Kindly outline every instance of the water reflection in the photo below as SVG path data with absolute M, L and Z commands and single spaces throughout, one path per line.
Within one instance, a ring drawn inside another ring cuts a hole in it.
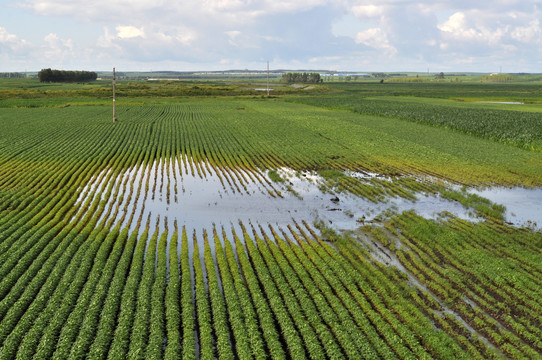
M 200 168 L 199 172 L 189 170 L 186 162 L 172 159 L 157 161 L 149 165 L 129 169 L 116 177 L 107 172 L 98 175 L 83 191 L 78 203 L 83 203 L 86 196 L 91 196 L 91 190 L 103 190 L 112 187 L 112 196 L 107 199 L 105 215 L 109 209 L 120 209 L 113 222 L 118 223 L 123 219 L 123 225 L 135 230 L 136 222 L 129 217 L 147 219 L 149 215 L 153 224 L 159 216 L 161 220 L 161 231 L 167 225 L 171 232 L 175 220 L 180 227 L 185 226 L 190 235 L 193 230 L 200 231 L 204 229 L 211 233 L 213 225 L 228 228 L 235 227 L 241 221 L 246 224 L 261 224 L 265 230 L 269 224 L 284 227 L 295 222 L 305 221 L 311 224 L 315 219 L 340 230 L 352 230 L 367 222 L 381 218 L 384 213 L 412 210 L 427 218 L 436 219 L 444 210 L 462 219 L 475 220 L 461 204 L 441 198 L 437 195 L 417 194 L 416 201 L 392 197 L 384 203 L 375 203 L 351 194 L 322 192 L 320 188 L 325 181 L 313 172 L 296 173 L 287 169 L 279 169 L 286 183 L 272 183 L 265 171 L 215 168 L 207 163 L 194 164 L 191 168 Z
M 504 205 L 506 208 L 506 220 L 517 226 L 528 226 L 538 228 L 542 228 L 542 188 L 528 189 L 516 187 L 516 188 L 500 188 L 491 188 L 483 190 L 470 190 L 471 192 L 488 199 L 495 203 Z

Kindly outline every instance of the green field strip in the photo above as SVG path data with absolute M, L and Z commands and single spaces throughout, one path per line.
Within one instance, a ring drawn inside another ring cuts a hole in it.
M 292 291 L 308 321 L 318 337 L 327 356 L 332 359 L 345 359 L 346 357 L 343 351 L 339 345 L 335 337 L 323 320 L 312 299 L 284 257 L 275 252 L 276 257 L 271 253 L 276 249 L 276 245 L 269 239 L 265 233 L 261 233 L 265 241 L 257 241 L 257 245 L 269 266 L 273 266 L 274 269 L 281 271 L 282 277 L 289 286 Z
M 194 283 L 189 256 L 188 239 L 185 226 L 182 230 L 180 259 L 181 273 L 181 299 L 182 343 L 182 360 L 189 360 L 196 359 L 196 340 L 195 336 L 196 326 L 195 294 Z
M 232 293 L 235 291 L 237 297 L 234 296 L 231 313 L 231 317 L 240 317 L 244 320 L 244 324 L 239 326 L 242 330 L 243 327 L 249 338 L 244 341 L 248 341 L 250 348 L 250 353 L 254 359 L 263 359 L 267 358 L 265 339 L 267 346 L 269 352 L 273 358 L 284 358 L 284 354 L 281 347 L 277 334 L 272 322 L 259 324 L 258 319 L 257 312 L 251 299 L 250 293 L 241 275 L 239 265 L 235 256 L 231 243 L 227 238 L 223 228 L 222 235 L 224 242 L 224 249 L 219 242 L 215 245 L 217 260 L 224 269 L 225 277 Z
M 287 350 L 291 358 L 307 359 L 307 354 L 301 332 L 301 329 L 296 328 L 295 322 L 288 311 L 279 292 L 262 258 L 258 257 L 252 240 L 244 229 L 243 236 L 244 241 L 247 245 L 247 251 L 239 237 L 235 239 L 236 251 L 243 271 L 253 297 L 260 292 L 260 286 L 263 286 L 263 293 L 267 300 L 268 305 L 273 313 L 287 347 Z M 250 258 L 256 257 L 251 265 L 247 252 L 250 254 Z M 257 303 L 255 298 L 254 302 Z
M 369 262 L 372 258 L 361 246 L 356 240 L 347 238 L 336 245 L 341 252 L 350 262 L 353 266 L 362 271 L 366 279 L 370 282 L 371 286 L 389 307 L 394 309 L 400 320 L 416 332 L 423 340 L 423 346 L 435 357 L 457 358 L 467 356 L 457 346 L 461 346 L 471 358 L 482 359 L 496 357 L 480 342 L 475 340 L 470 332 L 458 321 L 453 316 L 443 316 L 436 312 L 444 309 L 431 296 L 419 289 L 415 290 L 409 286 L 399 272 L 377 262 Z M 436 326 L 445 331 L 451 337 L 447 337 L 444 333 L 433 330 L 430 320 Z
M 116 325 L 108 352 L 103 354 L 110 359 L 125 358 L 129 349 L 131 329 L 133 324 L 137 307 L 137 294 L 144 266 L 145 249 L 148 238 L 149 226 L 148 221 L 144 231 L 138 239 L 134 255 L 122 294 L 120 298 L 120 307 L 118 313 Z
M 536 186 L 542 185 L 542 155 L 536 150 L 538 127 L 530 126 L 537 112 L 524 113 L 498 105 L 452 103 L 448 100 L 379 98 L 363 99 L 369 90 L 386 92 L 385 87 L 343 85 L 344 90 L 318 104 L 309 99 L 242 97 L 147 99 L 120 107 L 118 123 L 111 123 L 110 106 L 90 104 L 86 106 L 4 108 L 0 115 L 0 359 L 67 358 L 299 359 L 538 358 L 541 352 L 542 262 L 540 231 L 510 226 L 497 208 L 453 191 L 448 183 L 478 185 L 490 184 Z M 250 220 L 228 225 L 218 216 L 196 229 L 178 214 L 162 214 L 154 206 L 183 204 L 184 185 L 200 180 L 236 196 L 251 196 L 252 191 L 275 201 L 296 200 L 277 176 L 295 183 L 295 177 L 320 176 L 320 190 L 378 202 L 389 197 L 412 200 L 425 193 L 465 202 L 474 211 L 488 207 L 477 223 L 446 215 L 430 221 L 410 212 L 387 215 L 351 233 L 336 231 L 296 215 L 286 225 Z M 485 114 L 479 127 L 461 122 L 458 128 L 446 129 L 445 120 Z M 480 133 L 492 118 L 504 115 L 494 133 Z M 419 91 L 419 97 L 431 87 L 393 85 L 397 91 Z M 488 96 L 504 96 L 504 87 L 479 87 L 495 91 Z M 445 99 L 451 92 L 437 86 L 434 95 Z M 536 134 L 522 139 L 519 134 L 528 127 Z M 357 98 L 366 109 L 349 108 Z M 412 119 L 400 111 L 420 114 L 420 119 Z M 512 87 L 518 97 L 522 87 Z M 36 99 L 42 107 L 48 99 Z
M 331 308 L 310 277 L 310 276 L 300 263 L 295 261 L 295 256 L 291 250 L 285 248 L 286 244 L 284 240 L 279 237 L 273 230 L 275 240 L 279 246 L 281 251 L 273 244 L 269 244 L 269 247 L 273 253 L 276 259 L 287 259 L 290 265 L 308 293 L 307 297 L 313 299 L 317 313 L 319 313 L 326 324 L 333 333 L 333 335 L 341 346 L 341 350 L 349 358 L 358 358 L 363 357 L 355 346 L 355 342 L 346 329 L 341 323 L 335 312 Z M 341 357 L 340 353 L 336 356 Z
M 50 265 L 45 264 L 27 287 L 24 292 L 0 323 L 1 334 L 10 333 L 7 337 L 2 335 L 4 346 L 0 352 L 8 357 L 14 357 L 18 347 L 27 352 L 35 349 L 37 342 L 48 318 L 44 314 L 51 314 L 52 310 L 55 310 L 74 278 L 75 273 L 81 264 L 82 258 L 88 246 L 86 240 L 96 226 L 96 221 L 92 220 L 85 226 L 81 226 L 73 230 L 66 236 L 65 241 L 69 244 L 65 249 L 60 249 L 62 256 L 51 259 Z M 25 339 L 33 340 L 32 344 L 24 343 Z M 22 312 L 25 306 L 29 307 Z M 57 304 L 53 309 L 52 304 Z M 49 271 L 48 267 L 53 267 Z
M 285 245 L 283 242 L 279 242 L 285 255 L 292 251 L 303 266 L 305 270 L 317 286 L 337 315 L 343 325 L 348 331 L 353 341 L 353 345 L 355 345 L 364 358 L 379 358 L 375 350 L 370 343 L 367 337 L 362 331 L 354 322 L 352 317 L 349 313 L 347 302 L 345 302 L 340 298 L 341 294 L 338 292 L 336 296 L 334 290 L 325 278 L 301 249 L 298 245 L 293 243 L 286 235 L 285 238 L 288 242 L 289 248 L 284 249 Z M 348 349 L 348 352 L 353 351 Z
M 180 268 L 178 250 L 178 233 L 177 224 L 175 221 L 175 229 L 169 241 L 169 259 L 168 268 L 169 268 L 167 285 L 165 297 L 165 306 L 167 345 L 164 351 L 164 359 L 181 359 L 181 343 L 182 339 L 181 334 L 181 289 Z
M 247 335 L 247 330 L 245 324 L 245 320 L 240 300 L 234 285 L 233 278 L 230 272 L 221 242 L 219 238 L 215 226 L 213 229 L 213 237 L 216 261 L 220 272 L 220 276 L 224 297 L 227 307 L 228 321 L 231 325 L 231 331 L 232 333 L 237 355 L 241 359 L 250 359 L 254 358 L 251 349 L 249 340 L 251 337 Z
M 88 341 L 86 346 L 87 358 L 94 359 L 105 359 L 112 341 L 117 323 L 117 317 L 119 313 L 124 288 L 127 283 L 126 279 L 130 270 L 139 233 L 135 230 L 128 238 L 122 255 L 116 268 L 106 297 L 103 306 L 98 322 L 94 321 L 95 333 L 90 347 L 88 347 Z
M 208 287 L 213 323 L 213 330 L 216 341 L 216 350 L 218 359 L 234 359 L 234 352 L 232 351 L 231 344 L 234 343 L 231 335 L 232 331 L 228 322 L 228 318 L 225 299 L 228 295 L 223 295 L 223 288 L 217 272 L 218 270 L 216 266 L 210 246 L 206 230 L 203 231 L 204 249 L 204 260 L 208 283 Z M 240 356 L 246 355 L 247 353 L 240 352 Z
M 167 254 L 168 231 L 166 227 L 166 230 L 160 234 L 156 251 L 157 255 L 156 257 L 155 276 L 151 294 L 150 330 L 145 355 L 146 358 L 159 359 L 163 359 L 163 352 L 166 345 L 166 326 L 165 299 L 167 283 L 167 263 L 168 259 Z
M 251 344 L 253 353 L 255 358 L 261 358 L 262 352 L 265 354 L 265 349 L 274 359 L 286 359 L 286 349 L 283 348 L 283 342 L 287 341 L 285 337 L 281 338 L 281 333 L 275 326 L 275 319 L 272 312 L 270 302 L 269 304 L 260 289 L 259 283 L 254 271 L 248 262 L 248 258 L 244 246 L 233 229 L 232 229 L 236 248 L 239 270 L 239 275 L 234 271 L 236 264 L 233 264 L 234 258 L 234 249 L 229 241 L 225 242 L 226 253 L 232 254 L 227 258 L 235 280 L 239 296 L 244 299 L 243 306 L 245 309 L 245 315 L 247 319 L 246 329 L 255 329 L 255 320 L 249 320 L 254 310 L 257 314 L 258 320 L 265 343 L 260 345 L 260 338 L 256 335 L 251 333 Z M 253 308 L 252 312 L 249 308 Z
M 134 358 L 142 359 L 145 357 L 148 341 L 150 331 L 151 305 L 152 290 L 155 279 L 155 267 L 157 246 L 159 234 L 158 233 L 158 221 L 147 245 L 147 250 L 145 254 L 145 259 L 143 267 L 143 271 L 137 292 L 137 302 L 130 334 L 130 338 L 127 356 L 129 358 L 136 359 Z
M 199 344 L 199 349 L 198 353 L 199 359 L 206 360 L 215 359 L 214 348 L 215 341 L 213 338 L 213 330 L 211 310 L 210 300 L 206 289 L 204 277 L 205 275 L 202 268 L 201 260 L 198 243 L 195 232 L 193 238 L 194 238 L 193 263 L 195 278 L 195 303 Z M 183 358 L 186 356 L 183 351 Z

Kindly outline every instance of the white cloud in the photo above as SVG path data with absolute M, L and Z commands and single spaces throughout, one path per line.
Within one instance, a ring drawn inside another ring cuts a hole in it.
M 0 28 L 0 43 L 7 44 L 9 43 L 14 44 L 18 43 L 19 41 L 16 35 L 12 34 L 9 33 L 5 28 L 1 27 Z
M 65 61 L 75 57 L 80 56 L 75 49 L 75 45 L 73 39 L 61 39 L 58 35 L 54 33 L 50 33 L 44 37 L 43 42 L 39 49 L 39 52 L 43 60 L 47 61 L 50 65 L 51 63 L 55 66 L 59 67 L 64 64 Z
M 528 44 L 531 43 L 536 43 L 540 44 L 542 37 L 542 31 L 539 20 L 535 19 L 530 22 L 527 26 L 521 26 L 514 28 L 511 32 L 511 37 L 519 42 Z
M 112 35 L 108 27 L 104 25 L 103 30 L 103 35 L 102 35 L 97 39 L 96 46 L 100 48 L 108 48 L 116 46 L 114 43 L 116 36 Z
M 9 33 L 4 27 L 0 27 L 0 48 L 5 52 L 11 52 L 16 53 L 27 50 L 31 45 L 27 41 L 16 36 L 17 35 Z
M 118 26 L 116 27 L 117 33 L 117 37 L 122 39 L 126 39 L 138 37 L 145 37 L 145 33 L 144 33 L 143 29 L 140 29 L 134 26 Z
M 58 35 L 54 33 L 51 33 L 44 37 L 44 42 L 49 45 L 49 48 L 54 49 L 58 49 L 73 50 L 74 44 L 73 45 L 73 40 L 69 39 L 65 40 L 66 39 L 60 39 Z
M 514 11 L 503 14 L 484 12 L 477 10 L 471 10 L 464 12 L 457 12 L 452 15 L 443 23 L 438 26 L 446 46 L 440 48 L 474 54 L 487 55 L 493 53 L 495 58 L 501 58 L 507 55 L 511 56 L 511 61 L 514 53 L 523 56 L 535 56 L 529 46 L 533 48 L 542 43 L 542 30 L 535 10 L 534 14 L 530 14 Z
M 135 13 L 140 13 L 163 7 L 168 3 L 164 0 L 95 0 L 91 1 L 77 0 L 24 0 L 19 2 L 20 7 L 31 10 L 40 15 L 47 16 L 74 16 L 79 18 L 96 20 L 103 19 L 108 19 L 115 17 L 130 16 Z
M 361 18 L 367 17 L 369 18 L 373 18 L 382 16 L 385 12 L 385 6 L 370 4 L 372 5 L 360 5 L 354 6 L 350 9 L 356 17 Z
M 203 7 L 208 11 L 214 12 L 215 11 L 237 11 L 246 8 L 250 3 L 249 1 L 233 0 L 204 0 L 202 3 Z
M 236 42 L 236 38 L 238 38 L 241 33 L 240 31 L 236 30 L 230 30 L 232 31 L 227 31 L 224 33 L 228 36 L 229 40 L 229 43 L 234 46 L 238 46 L 238 43 Z
M 463 28 L 466 28 L 466 23 L 465 14 L 461 12 L 457 12 L 450 16 L 449 18 L 445 23 L 437 27 L 441 30 L 447 32 L 453 33 L 464 32 Z
M 191 45 L 196 41 L 198 36 L 196 32 L 189 29 L 179 29 L 176 33 L 176 34 L 174 38 L 175 40 L 183 45 L 187 46 Z
M 149 24 L 151 25 L 139 28 L 135 26 L 116 26 L 113 30 L 107 26 L 103 28 L 103 33 L 96 42 L 96 47 L 103 55 L 108 54 L 116 61 L 120 59 L 127 61 L 132 59 L 136 59 L 143 62 L 179 60 L 194 60 L 194 54 L 199 54 L 200 50 L 192 47 L 194 43 L 198 38 L 198 34 L 192 29 L 179 25 L 163 25 Z
M 471 26 L 467 20 L 466 14 L 462 12 L 456 12 L 445 22 L 437 27 L 447 35 L 452 38 L 463 41 L 481 41 L 494 42 L 499 40 L 502 35 L 502 31 L 500 29 L 496 29 L 496 31 L 491 31 L 484 26 L 476 25 Z
M 386 34 L 382 29 L 378 28 L 372 28 L 358 33 L 355 40 L 357 44 L 361 44 L 377 49 L 385 51 L 387 55 L 392 56 L 397 53 L 397 49 L 390 45 L 389 41 Z
M 31 40 L 46 39 L 33 48 L 14 32 L 0 27 L 0 49 L 3 64 L 15 51 L 37 62 L 43 52 L 53 59 L 56 51 L 59 58 L 98 65 L 122 59 L 128 64 L 150 63 L 191 65 L 199 69 L 228 64 L 241 67 L 272 59 L 286 67 L 316 66 L 334 68 L 342 66 L 369 71 L 376 67 L 393 66 L 396 70 L 411 66 L 422 69 L 435 64 L 468 64 L 481 70 L 491 61 L 527 64 L 537 70 L 542 44 L 540 0 L 434 0 L 182 0 L 13 0 L 30 14 L 39 14 L 41 19 L 60 22 L 66 19 L 90 24 L 94 30 L 83 39 L 77 31 L 69 32 L 57 31 L 56 27 L 36 26 Z M 367 57 L 380 60 L 364 62 Z M 451 59 L 470 59 L 464 62 Z M 28 34 L 28 28 L 19 34 Z

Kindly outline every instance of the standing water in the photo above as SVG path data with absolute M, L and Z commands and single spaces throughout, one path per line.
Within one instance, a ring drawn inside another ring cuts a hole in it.
M 98 176 L 82 190 L 78 204 L 82 204 L 94 189 L 105 189 L 112 186 L 114 190 L 106 202 L 106 208 L 120 208 L 113 223 L 118 223 L 124 215 L 123 225 L 135 229 L 137 221 L 128 222 L 130 217 L 146 219 L 150 216 L 152 225 L 159 216 L 162 229 L 167 218 L 168 229 L 173 229 L 174 220 L 180 227 L 185 226 L 189 233 L 203 230 L 212 231 L 213 226 L 231 227 L 241 222 L 245 223 L 260 224 L 266 229 L 268 224 L 284 227 L 295 221 L 305 221 L 309 223 L 320 221 L 338 230 L 353 230 L 367 222 L 378 219 L 385 213 L 412 210 L 427 218 L 436 219 L 440 213 L 446 211 L 462 219 L 475 220 L 461 204 L 441 198 L 437 195 L 417 194 L 417 200 L 409 200 L 397 197 L 388 198 L 386 202 L 376 203 L 348 193 L 338 193 L 322 192 L 321 186 L 325 181 L 315 173 L 305 172 L 298 177 L 291 169 L 280 169 L 281 176 L 286 179 L 286 183 L 273 183 L 269 178 L 266 171 L 216 168 L 207 163 L 199 163 L 189 167 L 185 162 L 173 158 L 169 161 L 163 160 L 144 166 L 128 169 L 116 177 Z M 111 174 L 104 170 L 104 175 Z
M 470 190 L 471 192 L 488 199 L 497 204 L 505 205 L 506 209 L 506 220 L 516 226 L 526 226 L 538 228 L 542 228 L 542 188 L 529 189 L 516 187 L 517 188 L 491 188 L 483 190 Z

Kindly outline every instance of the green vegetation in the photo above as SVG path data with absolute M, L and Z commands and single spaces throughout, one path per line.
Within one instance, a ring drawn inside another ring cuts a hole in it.
M 75 71 L 53 70 L 49 68 L 47 69 L 43 69 L 38 73 L 38 77 L 41 82 L 81 82 L 92 81 L 97 79 L 97 72 L 81 71 Z
M 287 72 L 289 73 L 284 73 L 281 78 L 282 83 L 283 82 L 292 83 L 298 82 L 303 83 L 318 83 L 322 82 L 321 78 L 319 73 L 314 72 L 310 73 L 304 72 L 303 73 L 299 72 L 293 72 L 295 73 Z
M 481 81 L 490 82 L 510 82 L 514 80 L 514 76 L 513 76 L 509 74 L 492 74 L 490 75 L 482 76 Z
M 272 169 L 268 171 L 268 175 L 270 179 L 274 182 L 280 183 L 284 183 L 285 181 L 277 172 L 276 170 Z
M 452 191 L 444 189 L 440 189 L 440 194 L 445 198 L 457 201 L 465 206 L 465 207 L 474 209 L 477 214 L 482 216 L 486 218 L 496 219 L 502 221 L 504 220 L 504 212 L 505 208 L 501 205 L 493 204 L 488 200 L 475 194 L 468 194 L 464 188 L 462 191 Z
M 382 83 L 338 83 L 305 92 L 284 86 L 283 95 L 266 99 L 241 83 L 147 82 L 120 82 L 116 124 L 112 122 L 109 83 L 102 81 L 90 84 L 40 84 L 37 79 L 10 78 L 0 81 L 0 339 L 0 358 L 182 359 L 454 359 L 539 358 L 542 351 L 542 233 L 538 230 L 510 226 L 504 222 L 504 208 L 466 191 L 467 186 L 542 186 L 542 130 L 539 125 L 541 90 L 531 84 Z M 167 227 L 168 220 L 160 213 L 147 217 L 135 205 L 165 195 L 164 203 L 183 203 L 184 181 L 206 181 L 213 173 L 225 191 L 251 197 L 248 185 L 254 183 L 269 198 L 280 199 L 292 180 L 281 168 L 288 168 L 300 178 L 312 171 L 320 176 L 322 191 L 334 193 L 333 203 L 347 194 L 377 203 L 392 197 L 415 201 L 420 194 L 435 194 L 462 204 L 480 217 L 476 223 L 445 214 L 432 221 L 411 212 L 385 214 L 370 223 L 359 218 L 357 231 L 341 231 L 328 222 L 310 223 L 294 214 L 287 225 L 261 222 L 213 223 L 198 229 L 186 223 Z M 479 100 L 520 100 L 533 105 L 480 104 Z
M 318 97 L 295 99 L 295 101 L 331 109 L 342 109 L 365 115 L 381 116 L 387 118 L 395 118 L 455 130 L 463 133 L 514 145 L 526 149 L 542 152 L 542 125 L 540 121 L 541 109 L 537 108 L 534 112 L 517 110 L 517 104 L 515 109 L 493 107 L 489 108 L 484 104 L 443 101 L 426 100 L 418 98 L 366 97 L 357 93 L 347 93 L 327 96 L 323 99 Z M 515 101 L 508 98 L 506 101 Z
M 513 358 L 538 358 L 541 350 L 539 317 L 531 316 L 540 310 L 539 293 L 540 287 L 532 283 L 539 270 L 537 257 L 530 249 L 540 246 L 540 234 L 530 233 L 522 229 L 514 229 L 492 223 L 474 224 L 455 219 L 439 224 L 423 219 L 412 213 L 405 213 L 393 219 L 385 226 L 398 230 L 391 238 L 396 246 L 384 244 L 404 267 L 404 272 L 414 277 L 422 285 L 416 291 L 406 288 L 411 298 L 421 306 L 422 310 L 448 331 L 457 334 L 463 348 L 470 348 L 480 354 L 476 356 L 486 358 L 491 357 L 484 343 L 477 339 L 469 344 L 469 333 L 462 332 L 457 316 L 461 316 L 477 333 L 478 337 L 493 344 L 503 355 Z M 346 257 L 356 253 L 353 249 L 357 248 L 364 252 L 357 242 L 345 239 L 337 246 Z M 379 266 L 381 273 L 375 272 L 374 276 L 384 273 L 392 277 L 403 276 L 398 273 L 394 274 L 386 267 Z M 381 277 L 379 287 L 396 285 Z M 371 236 L 372 242 L 381 243 L 378 237 Z M 441 317 L 442 311 L 447 311 L 449 315 Z M 363 261 L 357 265 L 367 266 L 367 262 Z M 522 266 L 517 266 L 518 262 L 524 262 Z
M 288 167 L 297 170 L 347 170 L 394 175 L 402 174 L 433 175 L 460 183 L 487 185 L 491 183 L 537 185 L 542 183 L 540 171 L 541 154 L 520 149 L 462 134 L 390 118 L 362 116 L 354 113 L 341 112 L 279 101 L 263 101 L 247 99 L 187 99 L 161 105 L 117 106 L 118 127 L 110 124 L 110 108 L 102 106 L 86 106 L 55 109 L 4 109 L 0 115 L 7 136 L 0 139 L 1 158 L 19 164 L 24 161 L 68 163 L 79 159 L 104 161 L 109 154 L 102 144 L 104 138 L 114 152 L 118 140 L 132 132 L 134 137 L 129 139 L 132 153 L 126 166 L 134 166 L 147 148 L 147 137 L 151 134 L 160 136 L 161 131 L 174 128 L 177 138 L 186 140 L 179 143 L 179 150 L 197 162 L 207 158 L 215 165 L 270 169 Z M 77 141 L 78 145 L 64 153 L 59 145 Z M 47 167 L 39 167 L 38 171 L 43 175 L 54 170 Z M 35 143 L 38 138 L 45 139 L 28 151 L 20 151 Z M 28 179 L 18 182 L 20 190 L 26 186 Z M 12 182 L 21 177 L 26 178 L 25 173 L 15 174 Z M 13 191 L 12 187 L 1 190 L 0 197 L 6 192 Z M 221 153 L 222 146 L 227 146 L 228 154 Z M 92 149 L 97 146 L 101 148 L 95 155 Z M 84 141 L 78 141 L 82 133 L 86 135 Z M 100 162 L 98 172 L 106 165 Z M 195 116 L 188 118 L 183 115 L 189 113 Z
M 17 79 L 0 79 L 0 107 L 60 107 L 70 105 L 106 104 L 110 105 L 112 93 L 112 81 L 107 79 L 100 79 L 84 83 L 58 83 L 48 82 L 42 83 L 35 79 L 27 78 Z M 175 101 L 180 97 L 197 97 L 263 96 L 262 91 L 255 90 L 266 86 L 260 81 L 251 82 L 233 81 L 180 81 L 163 79 L 165 80 L 134 81 L 130 80 L 116 80 L 116 96 L 126 104 L 159 103 Z M 311 89 L 296 88 L 285 84 L 274 83 L 271 95 L 283 95 L 305 93 L 319 93 L 327 91 L 326 87 L 318 84 Z

